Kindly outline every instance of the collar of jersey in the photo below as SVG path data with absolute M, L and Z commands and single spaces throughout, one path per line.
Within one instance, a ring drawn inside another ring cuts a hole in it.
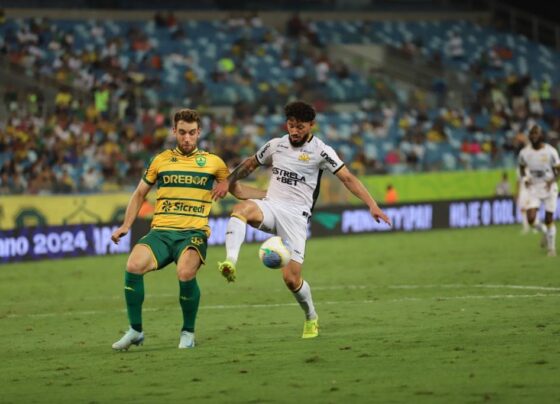
M 187 155 L 182 152 L 177 146 L 174 150 L 175 151 L 182 156 L 189 157 L 190 157 L 195 154 L 199 152 L 198 148 L 195 148 L 191 153 Z

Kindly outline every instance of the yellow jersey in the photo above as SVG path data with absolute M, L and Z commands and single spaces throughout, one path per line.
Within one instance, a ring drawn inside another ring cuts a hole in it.
M 156 204 L 151 227 L 156 229 L 177 230 L 203 230 L 209 237 L 210 231 L 208 223 L 208 217 L 212 206 L 211 192 L 215 180 L 222 181 L 227 179 L 229 171 L 223 160 L 216 155 L 196 149 L 188 155 L 184 154 L 176 147 L 172 150 L 167 150 L 155 156 L 150 162 L 142 179 L 150 186 L 157 184 Z

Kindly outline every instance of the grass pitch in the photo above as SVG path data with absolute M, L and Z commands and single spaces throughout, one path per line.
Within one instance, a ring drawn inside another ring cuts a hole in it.
M 412 403 L 423 402 L 456 403 L 497 402 L 560 403 L 560 258 L 547 258 L 538 247 L 538 235 L 519 236 L 518 227 L 495 228 L 309 240 L 304 275 L 311 285 L 321 324 L 321 336 L 312 340 L 301 340 L 303 314 L 282 282 L 280 273 L 259 266 L 256 244 L 243 246 L 237 283 L 227 285 L 214 266 L 224 253 L 223 247 L 209 249 L 208 262 L 198 276 L 202 297 L 197 326 L 197 347 L 192 350 L 177 350 L 181 320 L 174 266 L 147 275 L 144 309 L 145 345 L 123 353 L 112 352 L 111 345 L 128 328 L 122 291 L 125 256 L 73 259 L 0 266 L 0 403 L 64 402 L 81 403 L 143 403 L 176 402 L 207 403 L 288 402 L 315 403 Z

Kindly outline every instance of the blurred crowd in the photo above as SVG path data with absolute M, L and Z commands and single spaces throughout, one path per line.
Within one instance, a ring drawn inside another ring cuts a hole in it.
M 294 72 L 291 82 L 275 84 L 257 83 L 257 99 L 241 98 L 232 103 L 232 115 L 217 114 L 211 103 L 207 83 L 229 81 L 249 87 L 255 85 L 250 71 L 238 62 L 259 51 L 252 40 L 235 41 L 227 57 L 220 58 L 215 71 L 205 79 L 196 69 L 186 68 L 180 85 L 186 89 L 185 97 L 178 101 L 166 99 L 158 75 L 150 74 L 178 55 L 161 55 L 141 31 L 130 29 L 124 39 L 109 39 L 101 25 L 91 24 L 89 33 L 95 46 L 88 52 L 75 50 L 73 34 L 52 26 L 45 20 L 30 20 L 18 30 L 0 38 L 0 55 L 28 73 L 52 79 L 59 89 L 53 99 L 48 99 L 41 87 L 33 86 L 24 91 L 7 85 L 2 96 L 8 119 L 0 121 L 0 194 L 41 194 L 109 191 L 136 186 L 148 158 L 173 144 L 170 118 L 175 107 L 199 108 L 204 115 L 201 148 L 220 155 L 231 168 L 251 154 L 268 139 L 284 133 L 282 106 L 289 100 L 302 98 L 313 102 L 319 113 L 315 130 L 319 136 L 334 146 L 353 171 L 360 175 L 472 168 L 513 167 L 518 152 L 524 146 L 526 129 L 536 123 L 543 125 L 550 143 L 557 147 L 560 131 L 560 89 L 549 81 L 535 81 L 528 75 L 509 74 L 504 77 L 487 78 L 478 74 L 462 108 L 447 108 L 445 83 L 436 82 L 430 91 L 407 87 L 376 71 L 360 75 L 366 86 L 351 114 L 336 112 L 336 100 L 329 97 L 327 80 L 342 81 L 356 73 L 343 63 L 330 60 L 314 23 L 294 15 L 288 22 L 285 34 L 264 29 L 262 38 L 278 48 L 282 67 Z M 183 40 L 186 34 L 171 13 L 156 13 L 153 22 L 157 30 L 165 30 L 173 38 Z M 223 23 L 226 29 L 260 28 L 262 23 L 256 14 L 247 18 L 232 17 Z M 126 44 L 144 56 L 138 60 L 124 65 L 118 55 Z M 448 50 L 461 57 L 455 38 Z M 45 49 L 53 50 L 56 57 L 47 63 Z

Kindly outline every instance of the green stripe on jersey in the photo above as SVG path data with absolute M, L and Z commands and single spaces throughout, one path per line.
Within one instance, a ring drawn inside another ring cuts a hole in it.
M 158 212 L 160 213 L 155 213 L 154 216 L 158 215 L 173 216 L 185 216 L 201 218 L 208 218 L 208 215 L 202 215 L 190 214 L 182 213 L 164 212 Z

